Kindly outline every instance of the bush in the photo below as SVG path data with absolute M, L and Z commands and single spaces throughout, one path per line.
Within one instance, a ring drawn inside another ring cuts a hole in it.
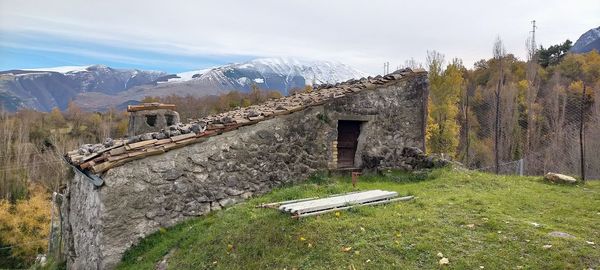
M 7 248 L 10 252 L 10 258 L 4 259 L 0 258 L 1 262 L 15 261 L 15 259 L 22 261 L 29 265 L 35 261 L 37 254 L 46 252 L 47 242 L 50 226 L 51 202 L 48 197 L 48 195 L 41 187 L 31 187 L 29 192 L 30 198 L 18 200 L 13 204 L 6 200 L 0 201 L 0 242 L 2 246 L 12 248 Z M 0 268 L 11 267 L 3 265 L 0 262 Z

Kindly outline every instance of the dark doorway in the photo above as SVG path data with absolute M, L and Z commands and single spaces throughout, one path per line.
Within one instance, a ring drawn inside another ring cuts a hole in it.
M 361 121 L 353 121 L 339 120 L 338 123 L 338 136 L 337 140 L 338 162 L 338 168 L 354 168 L 354 162 L 358 142 L 358 138 L 360 134 Z

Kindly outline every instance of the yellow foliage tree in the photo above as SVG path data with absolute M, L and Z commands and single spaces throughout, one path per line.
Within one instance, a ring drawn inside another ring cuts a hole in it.
M 66 124 L 66 122 L 62 114 L 62 113 L 58 107 L 54 107 L 51 111 L 49 115 L 50 115 L 50 120 L 52 123 L 53 124 L 58 127 L 64 127 Z
M 0 201 L 0 242 L 4 245 L 11 246 L 11 256 L 18 257 L 26 261 L 31 262 L 35 260 L 37 254 L 44 253 L 47 247 L 47 243 L 50 227 L 51 202 L 48 197 L 48 195 L 41 187 L 32 187 L 30 190 L 30 199 L 17 200 L 15 205 L 6 200 Z
M 460 95 L 464 86 L 464 80 L 462 74 L 462 65 L 460 61 L 456 59 L 442 71 L 443 56 L 434 52 L 430 58 L 429 63 L 430 69 L 429 73 L 430 89 L 428 127 L 426 137 L 427 141 L 428 151 L 434 153 L 442 153 L 455 155 L 459 140 L 459 126 L 457 122 L 457 117 L 459 112 L 457 104 L 460 99 Z

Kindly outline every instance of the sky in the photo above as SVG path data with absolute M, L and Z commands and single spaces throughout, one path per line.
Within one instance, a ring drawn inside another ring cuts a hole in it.
M 477 60 L 491 57 L 493 43 L 498 36 L 502 39 L 508 52 L 524 59 L 526 54 L 525 43 L 530 34 L 532 19 L 537 21 L 536 42 L 545 46 L 561 43 L 567 39 L 574 41 L 587 30 L 600 26 L 600 0 L 506 0 L 502 1 L 462 0 L 447 1 L 321 0 L 252 0 L 186 1 L 112 0 L 92 1 L 70 0 L 39 1 L 33 0 L 0 0 L 0 70 L 27 68 L 100 64 L 118 68 L 136 68 L 176 73 L 262 57 L 296 57 L 305 59 L 339 61 L 371 74 L 383 73 L 383 62 L 389 62 L 392 68 L 403 65 L 409 58 L 424 63 L 428 51 L 435 50 L 444 54 L 446 59 L 460 58 L 468 68 Z

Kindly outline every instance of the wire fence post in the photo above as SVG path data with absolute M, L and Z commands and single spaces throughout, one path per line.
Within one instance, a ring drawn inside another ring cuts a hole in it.
M 518 160 L 518 170 L 517 172 L 519 176 L 523 176 L 524 166 L 524 159 L 522 158 Z
M 499 175 L 499 153 L 500 121 L 500 85 L 501 83 L 499 81 L 498 85 L 498 89 L 496 93 L 496 101 L 495 128 L 495 137 L 494 148 L 495 156 L 494 160 L 495 164 L 495 173 Z
M 580 154 L 581 177 L 581 178 L 584 183 L 586 181 L 585 168 L 586 163 L 585 156 L 585 142 L 584 125 L 585 121 L 584 116 L 585 118 L 584 112 L 586 100 L 586 86 L 583 82 L 582 101 L 580 105 L 580 128 L 579 132 Z
M 469 149 L 470 145 L 469 138 L 469 92 L 467 89 L 466 94 L 466 99 L 465 118 L 466 137 L 465 140 L 466 145 L 465 158 L 465 163 L 467 168 L 469 168 Z

